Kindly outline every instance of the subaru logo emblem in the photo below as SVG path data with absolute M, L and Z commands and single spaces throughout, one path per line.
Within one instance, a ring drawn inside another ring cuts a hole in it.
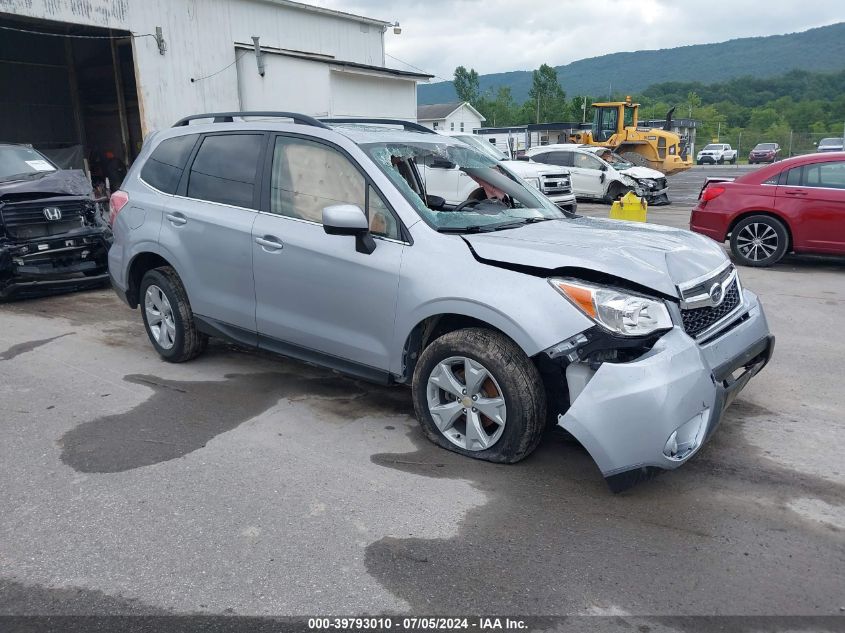
M 54 221 L 61 220 L 62 215 L 61 209 L 56 207 L 48 207 L 43 209 L 43 213 L 46 219 L 50 221 Z
M 722 301 L 724 297 L 724 290 L 721 284 L 717 282 L 711 288 L 709 292 L 709 296 L 711 301 L 714 306 L 718 306 Z

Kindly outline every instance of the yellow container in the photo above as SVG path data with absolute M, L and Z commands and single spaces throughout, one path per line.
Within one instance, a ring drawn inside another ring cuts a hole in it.
M 619 200 L 613 202 L 610 212 L 610 218 L 613 219 L 642 222 L 646 222 L 648 205 L 646 200 L 637 196 L 632 192 L 629 192 Z

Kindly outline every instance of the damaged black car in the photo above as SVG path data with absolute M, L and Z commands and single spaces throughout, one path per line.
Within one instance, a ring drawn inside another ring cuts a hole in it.
M 107 254 L 112 241 L 111 231 L 92 195 L 92 187 L 82 170 L 61 170 L 45 156 L 29 146 L 0 143 L 0 300 L 41 295 L 97 287 L 108 283 Z

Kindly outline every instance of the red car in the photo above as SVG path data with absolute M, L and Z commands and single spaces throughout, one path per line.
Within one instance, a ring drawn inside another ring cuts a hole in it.
M 699 203 L 691 213 L 690 230 L 706 235 L 719 242 L 729 239 L 734 258 L 744 265 L 760 267 L 774 265 L 787 253 L 845 254 L 845 151 L 794 157 L 759 169 L 735 179 L 709 179 L 699 195 Z

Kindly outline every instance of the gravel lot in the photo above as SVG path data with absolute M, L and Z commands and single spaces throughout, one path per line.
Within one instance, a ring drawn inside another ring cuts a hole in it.
M 761 296 L 777 341 L 774 360 L 742 394 L 709 444 L 687 466 L 619 495 L 611 495 L 585 451 L 551 435 L 531 458 L 511 467 L 464 459 L 427 443 L 417 428 L 407 388 L 378 388 L 321 370 L 216 343 L 197 361 L 175 366 L 160 361 L 147 341 L 139 316 L 106 290 L 0 305 L 0 614 L 51 613 L 361 614 L 382 612 L 613 615 L 624 625 L 630 616 L 691 615 L 837 615 L 845 609 L 845 391 L 841 386 L 845 339 L 840 331 L 845 300 L 845 260 L 791 257 L 772 270 L 741 269 L 744 284 Z M 747 167 L 696 168 L 670 179 L 671 206 L 650 209 L 649 221 L 684 227 L 705 174 L 743 173 Z M 606 205 L 581 205 L 582 213 L 607 215 Z

